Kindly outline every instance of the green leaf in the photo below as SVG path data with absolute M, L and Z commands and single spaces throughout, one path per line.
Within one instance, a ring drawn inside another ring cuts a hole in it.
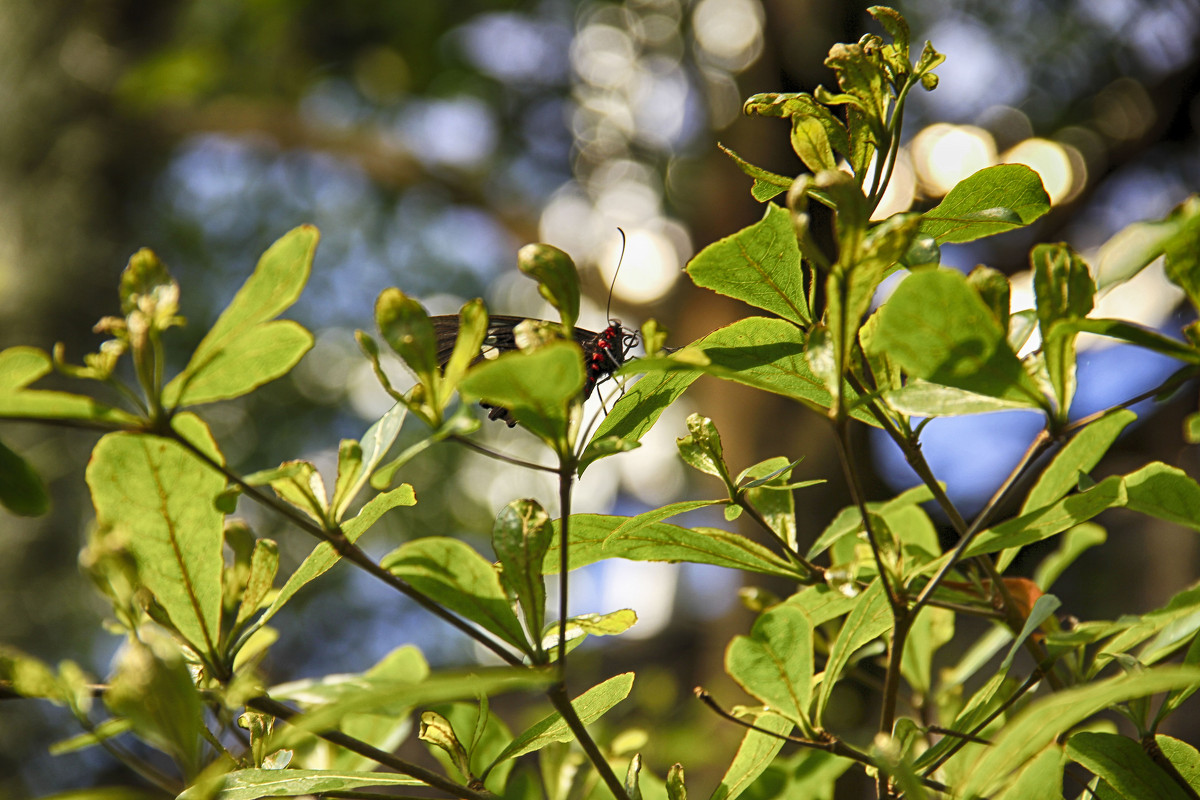
M 175 441 L 145 434 L 117 433 L 104 436 L 94 449 L 85 474 L 100 526 L 120 531 L 136 561 L 139 577 L 166 611 L 175 627 L 199 653 L 216 658 L 220 631 L 223 530 L 223 515 L 214 507 L 214 500 L 226 485 L 222 475 Z M 209 448 L 215 452 L 217 446 L 199 420 L 189 415 L 175 417 L 174 425 L 193 427 L 193 435 L 206 437 Z
M 488 630 L 524 653 L 530 652 L 530 645 L 501 585 L 495 567 L 465 542 L 447 537 L 425 537 L 404 544 L 382 559 L 381 566 L 406 581 L 421 593 Z
M 820 120 L 813 116 L 792 116 L 791 144 L 794 150 L 811 172 L 815 173 L 825 170 L 837 169 L 837 162 L 825 127 Z
M 1175 523 L 1196 530 L 1200 530 L 1200 485 L 1180 469 L 1158 462 L 1153 462 L 1126 476 L 1124 480 L 1128 496 L 1127 508 Z
M 370 786 L 425 786 L 422 781 L 408 776 L 374 771 L 289 769 L 247 769 L 234 771 L 215 779 L 194 785 L 178 796 L 178 800 L 254 800 L 265 797 L 294 797 L 344 792 Z
M 608 453 L 592 445 L 606 438 L 615 437 L 626 443 L 638 442 L 655 424 L 664 410 L 674 402 L 699 376 L 698 372 L 670 372 L 647 375 L 629 387 L 598 427 L 580 461 L 580 474 L 592 463 Z
M 1128 499 L 1124 482 L 1119 476 L 1111 476 L 1088 490 L 1065 498 L 1057 502 L 1001 523 L 979 534 L 967 549 L 964 557 L 969 558 L 1010 547 L 1021 546 L 1045 539 L 1090 519 L 1106 509 L 1125 505 Z
M 290 576 L 258 623 L 260 626 L 272 617 L 305 585 L 321 575 L 334 565 L 341 558 L 329 542 L 322 542 L 315 547 L 301 564 Z M 342 525 L 342 532 L 350 543 L 354 543 L 364 533 L 386 512 L 398 507 L 415 505 L 416 500 L 412 486 L 406 484 L 376 496 L 362 508 L 358 515 Z
M 240 624 L 249 619 L 258 611 L 272 587 L 279 566 L 279 552 L 276 543 L 268 538 L 255 541 L 249 573 L 239 605 L 235 624 Z
M 1135 740 L 1116 734 L 1085 731 L 1072 735 L 1066 745 L 1066 751 L 1070 758 L 1104 780 L 1124 798 L 1152 798 L 1156 800 L 1188 800 L 1189 795 L 1157 765 Z
M 741 487 L 746 500 L 759 512 L 773 533 L 793 551 L 798 550 L 794 495 L 792 489 L 815 484 L 823 481 L 802 482 L 798 485 L 788 483 L 792 468 L 800 461 L 790 462 L 782 456 L 762 462 L 745 471 L 739 478 L 739 483 L 747 477 L 754 478 Z
M 1159 734 L 1155 736 L 1155 741 L 1163 753 L 1181 775 L 1193 789 L 1200 790 L 1200 752 L 1192 745 L 1169 736 Z
M 38 474 L 28 462 L 0 441 L 0 504 L 13 513 L 23 516 L 41 516 L 49 510 L 50 500 L 44 483 Z
M 991 311 L 997 320 L 1001 329 L 1007 331 L 1009 327 L 1011 296 L 1011 288 L 1008 278 L 1003 273 L 979 264 L 967 276 L 968 283 L 978 294 Z
M 1193 667 L 1162 667 L 1122 675 L 1083 686 L 1066 689 L 1032 703 L 1010 720 L 1000 731 L 993 744 L 974 764 L 960 792 L 963 797 L 992 794 L 1011 775 L 1062 734 L 1097 713 L 1122 702 L 1190 685 L 1200 681 L 1200 669 Z
M 723 776 L 720 783 L 711 796 L 711 800 L 734 800 L 746 790 L 772 763 L 785 742 L 781 736 L 789 733 L 793 727 L 791 722 L 769 711 L 750 716 L 748 721 L 757 727 L 781 735 L 776 737 L 753 729 L 747 731 L 729 767 Z
M 1076 387 L 1075 327 L 1060 324 L 1074 322 L 1085 317 L 1092 311 L 1095 288 L 1087 264 L 1066 244 L 1044 244 L 1035 247 L 1031 256 L 1037 315 L 1043 342 L 1043 357 L 1054 393 L 1060 421 L 1065 421 Z
M 1059 327 L 1081 332 L 1086 332 L 1124 341 L 1167 356 L 1192 364 L 1200 363 L 1200 350 L 1176 339 L 1162 335 L 1156 331 L 1131 323 L 1115 319 L 1087 318 L 1061 323 Z
M 578 273 L 575 265 L 569 254 L 550 244 L 527 244 L 519 250 L 517 255 L 518 267 L 521 272 L 537 281 L 539 293 L 561 314 L 564 333 L 569 335 L 579 317 L 580 299 L 580 289 Z
M 571 515 L 570 521 L 569 569 L 576 569 L 607 558 L 621 558 L 634 561 L 653 561 L 703 563 L 793 579 L 805 577 L 805 573 L 749 539 L 732 533 L 708 528 L 689 529 L 663 523 L 641 527 L 627 535 L 613 533 L 626 521 L 626 517 L 595 515 Z M 544 568 L 547 574 L 558 573 L 559 555 L 557 540 L 547 554 Z M 555 522 L 557 534 L 561 522 Z
M 766 202 L 789 189 L 793 181 L 791 177 L 786 176 L 758 167 L 743 159 L 730 149 L 718 143 L 718 148 L 733 160 L 744 173 L 754 179 L 751 191 L 752 196 L 759 202 Z
M 53 361 L 50 355 L 37 347 L 11 347 L 0 352 L 0 418 L 57 419 L 83 420 L 113 426 L 133 426 L 138 424 L 140 418 L 122 410 L 110 407 L 87 396 L 57 391 L 33 390 L 26 387 L 53 371 Z
M 542 567 L 553 538 L 553 530 L 549 516 L 536 500 L 513 500 L 501 510 L 493 527 L 492 536 L 493 547 L 502 567 L 501 580 L 518 599 L 530 631 L 539 633 L 544 625 L 546 596 Z
M 892 628 L 893 622 L 889 605 L 880 579 L 876 578 L 857 598 L 853 609 L 847 617 L 832 646 L 821 682 L 813 721 L 820 727 L 832 692 L 852 655 L 862 647 Z
M 554 447 L 565 443 L 568 407 L 582 392 L 585 376 L 582 352 L 575 342 L 555 341 L 533 351 L 506 353 L 471 370 L 460 383 L 460 391 L 464 394 L 492 405 L 508 409 L 514 418 L 534 434 Z
M 634 681 L 634 673 L 624 673 L 612 677 L 588 690 L 571 701 L 571 705 L 584 725 L 592 723 L 628 696 Z M 532 726 L 516 737 L 493 762 L 493 766 L 505 760 L 516 758 L 524 754 L 541 749 L 552 743 L 574 741 L 574 735 L 560 713 L 555 712 Z
M 932 688 L 933 664 L 934 653 L 953 638 L 955 630 L 955 614 L 944 608 L 925 608 L 911 625 L 908 636 L 905 640 L 901 664 L 901 673 L 914 691 L 921 695 L 927 695 Z
M 695 284 L 770 312 L 801 326 L 809 324 L 813 319 L 807 305 L 801 259 L 789 212 L 771 203 L 761 221 L 709 245 L 691 260 L 686 269 Z
M 846 215 L 839 210 L 839 236 L 843 241 L 838 264 L 827 279 L 828 308 L 826 317 L 835 361 L 833 370 L 839 382 L 849 369 L 853 344 L 857 341 L 862 318 L 866 315 L 878 287 L 887 271 L 895 266 L 906 251 L 916 231 L 919 218 L 911 214 L 897 214 L 871 229 L 860 242 L 861 231 L 853 234 L 854 245 L 849 244 L 849 238 L 843 231 Z M 856 203 L 859 199 L 858 187 L 853 187 Z M 865 208 L 862 219 L 865 224 Z
M 950 191 L 939 205 L 924 214 L 920 230 L 922 234 L 934 237 L 939 244 L 966 242 L 1016 229 L 1032 223 L 1050 210 L 1050 202 L 1038 174 L 1025 165 L 1004 164 L 982 169 L 959 183 Z
M 318 240 L 317 228 L 306 225 L 294 229 L 272 244 L 260 259 L 254 271 L 197 347 L 185 369 L 164 388 L 163 401 L 167 407 L 188 406 L 241 396 L 287 373 L 313 345 L 312 335 L 295 321 L 271 321 L 295 302 L 307 281 Z
M 1043 471 L 1025 499 L 1021 509 L 1022 514 L 1044 507 L 1058 500 L 1078 486 L 1081 475 L 1087 475 L 1098 463 L 1124 429 L 1136 419 L 1136 414 L 1126 409 L 1115 409 L 1099 418 L 1077 433 L 1059 452 Z
M 809 561 L 813 560 L 844 536 L 862 531 L 862 517 L 860 509 L 856 506 L 847 506 L 840 511 L 833 521 L 829 524 L 810 548 L 806 556 Z M 885 517 L 901 509 L 929 501 L 933 496 L 931 491 L 925 486 L 918 486 L 904 492 L 888 501 L 874 501 L 866 504 L 868 512 L 877 514 Z
M 912 273 L 903 281 L 880 311 L 880 322 L 871 343 L 873 350 L 885 353 L 911 376 L 1004 401 L 1014 408 L 1042 408 L 1045 402 L 1036 385 L 1006 341 L 1005 334 L 988 308 L 957 271 L 937 269 Z
M 126 642 L 113 676 L 104 695 L 104 702 L 114 714 L 129 719 L 138 737 L 171 756 L 187 776 L 196 776 L 202 764 L 201 751 L 205 733 L 204 704 L 187 666 L 174 643 L 164 637 L 152 640 L 153 647 L 133 638 Z
M 1097 286 L 1102 290 L 1131 279 L 1158 257 L 1165 254 L 1165 270 L 1169 279 L 1185 291 L 1194 307 L 1200 303 L 1200 276 L 1197 272 L 1195 241 L 1200 234 L 1200 197 L 1193 195 L 1177 206 L 1165 220 L 1140 222 L 1129 225 L 1110 238 L 1100 249 L 1096 259 Z
M 822 380 L 813 374 L 805 358 L 806 337 L 803 331 L 788 321 L 751 316 L 718 330 L 698 342 L 688 346 L 666 358 L 636 360 L 636 369 L 650 373 L 659 370 L 693 371 L 740 383 L 796 400 L 825 415 L 831 403 L 831 397 Z M 852 417 L 877 427 L 879 422 L 863 409 L 859 408 L 851 412 Z M 842 388 L 850 403 L 857 397 L 848 387 Z
M 348 449 L 347 457 L 343 460 L 341 447 L 339 451 L 339 463 L 337 481 L 331 503 L 333 510 L 333 520 L 339 522 L 343 519 L 349 507 L 393 445 L 405 421 L 408 410 L 403 404 L 397 403 L 377 421 L 369 427 L 355 447 Z
M 431 391 L 435 385 L 437 372 L 436 341 L 433 325 L 426 310 L 418 301 L 393 286 L 381 292 L 375 304 L 375 320 L 384 339 L 416 375 L 421 383 Z
M 750 636 L 737 636 L 732 639 L 725 652 L 725 671 L 747 692 L 773 711 L 796 724 L 808 737 L 814 734 L 809 715 L 813 684 L 813 633 L 806 614 L 795 606 L 779 604 L 756 619 Z
M 971 415 L 999 411 L 1013 410 L 1014 406 L 1011 400 L 992 397 L 958 388 L 933 383 L 910 377 L 904 385 L 886 392 L 885 399 L 890 406 L 901 413 L 922 417 Z M 870 354 L 874 356 L 882 356 L 886 353 L 882 351 Z
M 1054 744 L 1047 747 L 1023 768 L 1015 781 L 999 796 L 998 800 L 1063 800 L 1062 786 L 1064 770 L 1067 760 L 1065 752 L 1061 746 Z
M 450 393 L 456 388 L 469 367 L 479 356 L 487 335 L 488 323 L 488 314 L 482 300 L 478 299 L 466 302 L 459 311 L 459 326 L 453 350 L 443 372 L 443 391 Z
M 648 511 L 630 518 L 613 530 L 611 536 L 633 535 L 644 528 L 672 517 L 677 516 L 701 508 L 729 503 L 727 499 L 720 500 L 708 500 L 682 501 Z
M 736 489 L 734 482 L 724 458 L 722 445 L 719 433 L 712 420 L 699 414 L 691 414 L 686 422 L 690 435 L 675 440 L 680 454 L 684 462 L 701 472 L 719 478 L 725 485 L 731 496 Z
M 442 672 L 428 677 L 397 675 L 359 677 L 349 681 L 343 676 L 334 676 L 333 682 L 322 685 L 297 687 L 290 692 L 311 703 L 315 697 L 328 698 L 326 702 L 290 721 L 291 735 L 299 735 L 293 732 L 316 732 L 330 730 L 342 724 L 353 715 L 364 713 L 402 715 L 419 706 L 428 706 L 460 700 L 473 700 L 482 695 L 492 695 L 541 688 L 553 682 L 553 674 L 543 670 L 503 667 L 477 669 L 470 672 Z M 289 692 L 272 691 L 272 696 L 286 696 Z M 287 738 L 277 743 L 290 743 Z

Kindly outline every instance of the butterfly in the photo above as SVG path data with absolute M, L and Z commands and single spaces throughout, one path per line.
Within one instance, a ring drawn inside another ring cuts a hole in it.
M 595 332 L 576 327 L 573 334 L 575 340 L 583 350 L 586 375 L 582 396 L 587 400 L 596 384 L 616 371 L 626 360 L 630 351 L 638 342 L 638 334 L 624 328 L 618 320 L 610 319 L 609 324 L 603 331 Z M 515 327 L 528 318 L 518 316 L 492 315 L 489 320 L 481 352 L 475 362 L 506 352 L 519 349 L 514 334 Z M 430 317 L 435 330 L 436 356 L 439 366 L 444 368 L 453 351 L 459 330 L 459 317 L 452 315 Z M 481 403 L 489 412 L 488 419 L 503 420 L 510 427 L 516 426 L 516 421 L 509 413 L 508 409 Z

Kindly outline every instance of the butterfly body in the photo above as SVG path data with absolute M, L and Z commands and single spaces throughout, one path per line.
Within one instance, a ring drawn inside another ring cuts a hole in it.
M 610 319 L 609 324 L 603 331 L 595 332 L 577 327 L 573 329 L 573 338 L 583 351 L 586 375 L 582 395 L 584 399 L 589 397 L 597 383 L 617 370 L 627 358 L 630 350 L 637 342 L 637 334 L 624 328 L 618 320 Z M 496 357 L 502 353 L 519 349 L 516 340 L 515 327 L 530 318 L 504 315 L 491 315 L 481 350 L 475 362 Z M 458 316 L 447 315 L 430 317 L 435 329 L 438 362 L 443 368 L 453 352 L 459 328 Z M 511 428 L 516 422 L 506 409 L 483 404 L 489 411 L 489 419 L 505 421 Z

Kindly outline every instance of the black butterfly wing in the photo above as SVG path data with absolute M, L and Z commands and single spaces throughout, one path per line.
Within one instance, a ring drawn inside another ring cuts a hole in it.
M 623 362 L 630 344 L 628 335 L 615 320 L 605 331 L 599 333 L 576 327 L 573 332 L 576 341 L 584 351 L 587 376 L 583 392 L 585 400 L 590 395 L 598 379 L 612 372 Z M 502 353 L 518 349 L 514 331 L 517 325 L 529 318 L 505 315 L 493 315 L 489 317 L 487 332 L 479 354 L 473 359 L 475 363 Z M 436 356 L 439 365 L 444 367 L 454 350 L 460 325 L 457 315 L 431 316 L 435 331 Z M 481 403 L 489 412 L 489 419 L 504 421 L 510 428 L 517 424 L 507 409 Z
M 482 350 L 472 363 L 476 363 L 487 358 L 490 352 L 503 353 L 519 349 L 513 332 L 517 325 L 531 318 L 507 315 L 490 315 Z M 438 364 L 444 368 L 453 352 L 459 329 L 459 319 L 456 315 L 431 316 L 435 332 L 436 354 Z M 596 342 L 600 334 L 578 327 L 574 329 L 574 339 L 585 351 Z

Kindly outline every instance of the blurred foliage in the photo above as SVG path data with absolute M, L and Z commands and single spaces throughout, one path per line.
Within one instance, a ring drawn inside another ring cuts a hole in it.
M 830 44 L 862 31 L 867 3 L 744 3 L 759 12 L 760 54 L 746 65 L 728 63 L 696 43 L 691 15 L 706 3 L 636 0 L 627 3 L 405 0 L 348 3 L 193 0 L 173 4 L 8 0 L 0 24 L 0 345 L 65 343 L 70 357 L 96 346 L 89 326 L 118 306 L 112 287 L 130 252 L 152 244 L 187 288 L 184 315 L 209 324 L 255 256 L 282 232 L 301 222 L 315 222 L 325 233 L 312 281 L 294 314 L 317 332 L 319 363 L 244 400 L 216 406 L 207 419 L 239 465 L 252 469 L 359 432 L 382 408 L 359 395 L 358 417 L 345 412 L 362 364 L 348 331 L 369 325 L 371 303 L 381 287 L 399 282 L 418 295 L 489 296 L 499 311 L 524 311 L 503 277 L 521 243 L 539 239 L 541 209 L 572 180 L 582 185 L 608 162 L 642 165 L 641 186 L 656 183 L 665 215 L 681 220 L 699 245 L 726 235 L 760 215 L 737 170 L 712 146 L 717 132 L 734 149 L 785 175 L 801 169 L 787 144 L 763 123 L 734 123 L 742 98 L 762 89 L 809 90 L 831 78 L 822 62 Z M 1098 243 L 1128 221 L 1163 215 L 1200 177 L 1196 143 L 1197 11 L 1185 0 L 1066 4 L 1042 0 L 1013 4 L 916 0 L 901 5 L 919 42 L 935 36 L 953 64 L 971 51 L 987 56 L 967 83 L 991 90 L 973 95 L 951 84 L 912 104 L 908 128 L 943 119 L 987 126 L 999 138 L 1062 133 L 1088 156 L 1090 183 L 1071 205 L 1048 214 L 1028 235 Z M 93 671 L 103 672 L 109 654 L 91 638 L 98 609 L 81 591 L 74 559 L 91 518 L 78 468 L 93 441 L 7 425 L 4 438 L 48 479 L 54 513 L 34 521 L 6 516 L 0 543 L 0 638 L 51 660 L 90 653 Z M 571 65 L 571 46 L 586 23 L 598 20 L 614 28 L 640 26 L 639 48 L 658 59 L 674 47 L 684 74 L 681 135 L 665 139 L 621 133 L 584 118 L 588 87 Z M 351 584 L 335 616 L 308 615 L 328 646 L 277 655 L 279 676 L 349 667 L 338 658 L 406 621 L 403 608 L 386 625 L 368 616 L 370 590 Z M 96 768 L 89 761 L 48 761 L 42 711 L 5 709 L 0 742 L 0 795 L 54 787 L 56 771 Z M 414 530 L 454 517 L 466 531 L 492 516 L 482 497 L 462 505 L 460 488 L 443 479 L 464 457 L 426 456 Z M 688 293 L 652 309 L 684 343 L 739 315 L 737 307 Z M 674 665 L 684 688 L 719 665 L 719 649 L 739 623 L 724 619 L 664 640 L 689 640 L 690 657 Z M 811 428 L 769 433 L 766 443 L 722 418 L 737 463 L 753 463 L 786 438 L 811 442 L 813 472 L 821 471 L 823 441 Z M 1007 271 L 1023 268 L 1028 241 L 1017 235 L 963 255 Z M 709 403 L 713 417 L 730 408 L 748 420 L 773 411 L 760 405 L 750 414 L 737 394 Z M 838 489 L 808 511 L 815 529 L 846 499 Z M 1175 558 L 1161 592 L 1168 595 L 1188 560 Z M 633 648 L 607 657 L 660 661 L 662 655 Z M 465 150 L 438 147 L 446 130 L 463 135 Z M 663 18 L 679 36 L 649 37 Z M 463 657 L 454 644 L 440 643 L 447 661 Z M 1021 113 L 995 113 L 998 101 Z M 505 30 L 519 43 L 502 48 Z M 361 613 L 363 627 L 342 624 Z

